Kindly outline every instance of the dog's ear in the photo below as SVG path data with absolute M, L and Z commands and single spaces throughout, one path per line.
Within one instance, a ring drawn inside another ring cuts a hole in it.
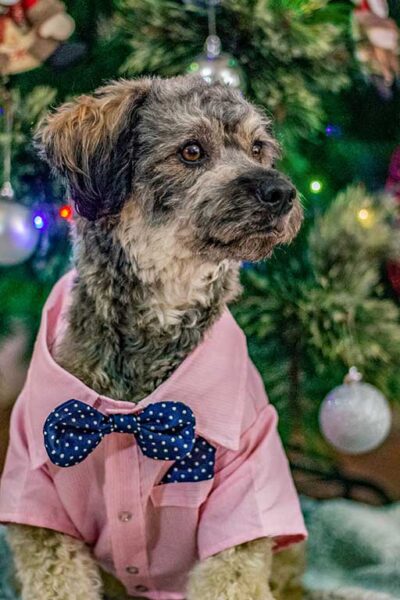
M 54 112 L 46 116 L 39 125 L 35 137 L 35 144 L 41 154 L 54 170 L 66 178 L 71 196 L 80 215 L 90 220 L 117 213 L 131 190 L 137 142 L 135 138 L 135 128 L 138 117 L 138 110 L 145 100 L 152 84 L 151 79 L 120 80 L 100 88 L 92 95 L 84 95 L 63 105 Z

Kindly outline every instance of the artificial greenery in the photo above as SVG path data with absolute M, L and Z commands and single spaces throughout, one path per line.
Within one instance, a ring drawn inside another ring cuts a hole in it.
M 362 371 L 366 380 L 379 388 L 390 400 L 400 402 L 400 374 L 397 366 L 400 353 L 400 311 L 398 305 L 386 297 L 382 279 L 382 266 L 388 258 L 400 258 L 400 232 L 393 229 L 395 208 L 391 200 L 383 197 L 373 198 L 360 186 L 352 186 L 337 196 L 322 215 L 312 214 L 309 206 L 306 224 L 302 233 L 291 247 L 279 249 L 270 261 L 243 271 L 244 295 L 235 308 L 236 316 L 248 335 L 251 353 L 262 374 L 271 399 L 279 408 L 282 432 L 287 441 L 295 428 L 302 431 L 309 442 L 315 443 L 318 410 L 321 402 L 330 389 L 340 384 L 350 366 L 355 365 Z
M 70 265 L 69 259 L 70 249 L 67 224 L 61 221 L 57 214 L 58 209 L 66 200 L 60 186 L 52 180 L 47 166 L 38 159 L 31 142 L 33 130 L 42 115 L 51 107 L 72 95 L 92 90 L 105 80 L 117 76 L 127 51 L 115 33 L 112 23 L 113 5 L 112 0 L 81 2 L 77 0 L 70 0 L 65 4 L 75 20 L 77 28 L 73 39 L 86 42 L 87 48 L 86 56 L 79 63 L 61 71 L 55 71 L 46 65 L 32 71 L 12 76 L 6 87 L 11 90 L 15 106 L 15 119 L 12 152 L 12 181 L 17 201 L 46 213 L 47 229 L 41 233 L 40 242 L 34 255 L 23 264 L 11 267 L 0 267 L 0 339 L 9 334 L 17 323 L 22 321 L 32 344 L 38 325 L 43 304 L 54 283 Z M 0 131 L 4 131 L 4 113 L 0 111 Z M 4 138 L 4 134 L 0 134 L 0 143 Z M 3 98 L 0 90 L 0 107 Z M 0 177 L 2 170 L 0 163 Z
M 321 194 L 305 199 L 305 222 L 301 233 L 291 247 L 278 249 L 272 261 L 243 269 L 244 296 L 233 310 L 248 335 L 250 351 L 264 379 L 272 401 L 279 407 L 283 437 L 287 442 L 295 428 L 314 446 L 321 440 L 316 434 L 318 408 L 326 392 L 340 383 L 348 367 L 354 364 L 393 401 L 400 400 L 400 380 L 396 360 L 400 353 L 399 307 L 388 298 L 382 280 L 386 258 L 399 255 L 398 236 L 392 227 L 393 208 L 388 201 L 370 196 L 363 187 L 352 186 L 336 197 L 336 192 L 354 181 L 365 181 L 370 188 L 382 187 L 390 151 L 400 138 L 400 127 L 397 117 L 400 106 L 399 93 L 395 91 L 391 101 L 383 102 L 370 84 L 359 76 L 353 59 L 350 20 L 351 2 L 322 0 L 223 0 L 217 10 L 217 27 L 224 51 L 232 54 L 242 67 L 246 82 L 246 95 L 273 116 L 277 135 L 282 142 L 284 157 L 281 167 L 289 174 L 305 197 L 311 178 L 318 177 L 324 186 Z M 103 2 L 72 0 L 65 2 L 77 25 L 75 38 L 87 42 L 87 54 L 79 64 L 57 73 L 46 66 L 11 78 L 10 86 L 19 100 L 14 140 L 13 181 L 19 201 L 32 206 L 44 206 L 53 217 L 33 258 L 18 267 L 0 269 L 0 336 L 7 334 L 15 321 L 23 320 L 33 340 L 42 305 L 54 281 L 69 267 L 69 248 L 66 224 L 56 219 L 56 211 L 63 201 L 62 190 L 52 183 L 46 166 L 38 161 L 29 141 L 35 123 L 46 108 L 72 95 L 93 90 L 105 80 L 122 76 L 161 75 L 167 76 L 185 73 L 194 57 L 202 53 L 207 32 L 206 11 L 202 0 L 107 0 Z M 337 135 L 326 138 L 325 127 L 328 122 L 335 124 Z M 369 219 L 359 220 L 359 210 L 368 210 Z
M 161 74 L 168 75 L 183 73 L 194 55 L 202 52 L 206 31 L 205 11 L 195 5 L 177 0 L 108 0 L 104 2 L 70 0 L 66 4 L 77 25 L 75 39 L 87 43 L 87 54 L 80 63 L 62 71 L 54 72 L 47 64 L 33 71 L 12 77 L 9 84 L 18 103 L 13 143 L 13 184 L 19 201 L 35 208 L 44 208 L 49 214 L 49 225 L 34 256 L 24 264 L 13 268 L 0 268 L 0 293 L 4 299 L 0 307 L 0 337 L 8 333 L 16 317 L 23 316 L 29 331 L 34 335 L 43 301 L 54 282 L 68 266 L 68 243 L 65 225 L 57 220 L 57 209 L 63 202 L 62 191 L 52 183 L 46 166 L 38 160 L 30 143 L 31 133 L 40 116 L 48 107 L 64 100 L 69 96 L 92 90 L 105 80 L 123 75 Z M 225 49 L 235 55 L 241 63 L 246 74 L 248 95 L 278 116 L 282 135 L 286 132 L 287 145 L 300 163 L 304 160 L 299 148 L 299 136 L 309 136 L 324 125 L 319 91 L 324 87 L 333 92 L 347 83 L 345 42 L 346 12 L 342 5 L 330 6 L 327 0 L 309 0 L 303 1 L 273 0 L 269 1 L 227 0 L 219 10 L 218 27 Z
M 282 139 L 286 154 L 291 153 L 292 159 L 301 162 L 300 140 L 312 138 L 325 127 L 325 115 L 320 91 L 337 92 L 349 84 L 348 72 L 350 57 L 346 44 L 349 24 L 349 4 L 343 3 L 333 4 L 327 0 L 223 0 L 217 11 L 217 29 L 224 51 L 232 54 L 243 69 L 245 76 L 245 92 L 251 99 L 274 115 L 278 134 Z M 115 22 L 130 46 L 130 52 L 123 65 L 129 74 L 136 75 L 146 73 L 169 76 L 186 72 L 194 56 L 203 52 L 207 31 L 206 11 L 196 3 L 183 3 L 179 0 L 116 0 Z
M 321 179 L 323 193 L 305 200 L 305 222 L 302 233 L 291 247 L 279 249 L 271 261 L 243 271 L 244 295 L 234 310 L 248 336 L 251 353 L 262 374 L 271 398 L 280 411 L 282 436 L 288 441 L 294 429 L 305 433 L 309 443 L 316 443 L 318 407 L 326 393 L 341 382 L 348 368 L 354 364 L 392 400 L 400 400 L 400 377 L 396 375 L 396 361 L 400 351 L 399 307 L 386 298 L 381 282 L 382 269 L 387 256 L 399 254 L 397 234 L 392 229 L 393 207 L 388 200 L 370 198 L 363 187 L 352 187 L 335 198 L 337 190 L 356 180 L 364 180 L 374 187 L 381 186 L 390 151 L 400 133 L 395 118 L 400 100 L 396 92 L 391 102 L 384 103 L 368 82 L 362 79 L 352 58 L 351 3 L 319 0 L 222 0 L 217 10 L 217 28 L 224 50 L 235 57 L 245 73 L 247 96 L 274 116 L 276 133 L 282 142 L 284 157 L 281 167 L 289 173 L 303 193 L 309 192 L 308 184 L 313 177 Z M 174 75 L 185 72 L 195 56 L 202 53 L 208 29 L 204 2 L 171 0 L 116 0 L 115 23 L 131 49 L 122 67 L 131 75 L 148 74 Z M 328 121 L 336 126 L 337 134 L 329 138 L 324 133 Z M 369 221 L 358 220 L 359 210 L 369 210 Z

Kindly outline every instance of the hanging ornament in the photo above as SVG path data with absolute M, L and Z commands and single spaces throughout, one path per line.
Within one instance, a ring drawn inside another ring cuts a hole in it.
M 5 127 L 3 146 L 3 172 L 4 182 L 0 190 L 0 266 L 9 266 L 18 264 L 29 258 L 35 249 L 39 238 L 39 230 L 35 225 L 34 216 L 29 209 L 15 202 L 13 189 L 10 181 L 11 177 L 11 150 L 13 115 L 12 97 L 8 90 L 3 91 Z
M 4 75 L 24 72 L 35 68 L 46 62 L 51 66 L 57 68 L 67 67 L 82 57 L 86 50 L 85 44 L 77 42 L 67 42 L 75 28 L 75 22 L 67 12 L 63 2 L 51 0 L 0 0 L 0 72 Z
M 356 368 L 352 367 L 345 379 L 344 384 L 333 389 L 326 397 L 321 406 L 319 417 L 321 431 L 328 442 L 339 451 L 351 454 L 359 454 L 373 450 L 385 440 L 391 428 L 391 413 L 389 405 L 384 396 L 373 386 L 361 381 L 362 377 Z
M 39 237 L 39 231 L 37 227 L 34 223 L 33 215 L 29 209 L 9 199 L 3 192 L 8 192 L 3 187 L 0 193 L 0 266 L 9 266 L 18 264 L 28 259 L 34 251 L 37 245 Z
M 221 45 L 221 41 L 216 32 L 216 6 L 220 0 L 209 0 L 207 5 L 209 34 L 205 43 L 205 53 L 198 56 L 192 61 L 187 70 L 189 73 L 198 74 L 209 83 L 219 82 L 234 88 L 244 89 L 244 79 L 243 72 L 236 59 L 229 54 L 222 52 Z
M 356 55 L 365 73 L 374 83 L 383 97 L 390 98 L 392 94 L 391 89 L 395 79 L 399 74 L 399 31 L 395 21 L 388 16 L 389 12 L 387 0 L 353 0 L 356 5 L 354 12 L 354 36 L 356 43 Z

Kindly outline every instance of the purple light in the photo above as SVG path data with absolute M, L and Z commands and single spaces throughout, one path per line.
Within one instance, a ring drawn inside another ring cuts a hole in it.
M 37 230 L 41 230 L 45 228 L 46 222 L 44 218 L 41 214 L 38 213 L 34 216 L 33 221 L 34 226 Z
M 327 137 L 332 137 L 337 138 L 341 137 L 342 133 L 342 130 L 340 126 L 333 124 L 327 124 L 325 131 Z

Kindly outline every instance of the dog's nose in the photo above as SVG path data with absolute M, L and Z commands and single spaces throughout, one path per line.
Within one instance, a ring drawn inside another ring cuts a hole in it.
M 275 215 L 279 216 L 288 213 L 291 209 L 296 196 L 296 190 L 292 184 L 283 178 L 276 178 L 272 179 L 265 179 L 259 186 L 258 195 L 259 199 L 264 203 L 268 205 Z

